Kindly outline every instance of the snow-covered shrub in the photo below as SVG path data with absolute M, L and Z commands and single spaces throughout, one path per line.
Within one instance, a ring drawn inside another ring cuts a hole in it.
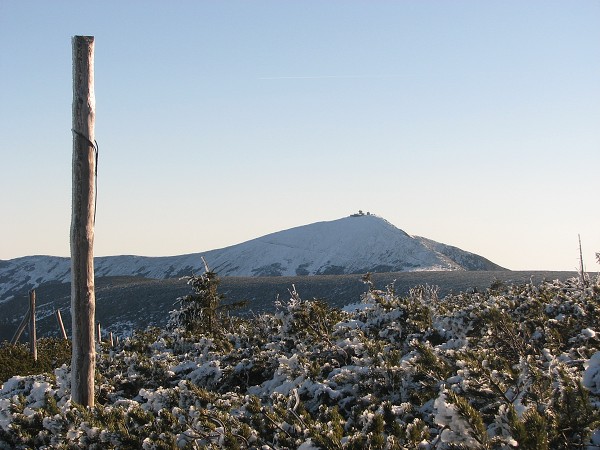
M 448 450 L 462 448 L 502 449 L 542 449 L 597 448 L 600 444 L 600 293 L 596 286 L 583 286 L 577 279 L 522 286 L 494 286 L 486 292 L 462 293 L 439 298 L 434 287 L 417 286 L 406 296 L 398 296 L 392 285 L 378 291 L 367 278 L 367 291 L 359 303 L 340 311 L 318 301 L 304 301 L 292 287 L 289 300 L 280 304 L 275 314 L 265 314 L 248 320 L 221 315 L 209 300 L 221 299 L 211 278 L 199 279 L 194 295 L 203 296 L 198 304 L 181 302 L 185 314 L 174 313 L 169 330 L 150 329 L 133 335 L 114 348 L 102 348 L 97 361 L 97 407 L 85 409 L 70 402 L 68 365 L 51 374 L 10 378 L 0 389 L 0 448 L 161 448 L 396 449 Z
M 230 315 L 231 311 L 243 306 L 246 302 L 238 302 L 227 304 L 223 303 L 225 296 L 218 292 L 219 278 L 215 272 L 211 271 L 205 261 L 205 273 L 200 275 L 194 275 L 187 277 L 187 282 L 191 286 L 193 293 L 178 299 L 181 308 L 170 312 L 170 318 L 167 326 L 171 329 L 177 329 L 185 332 L 191 337 L 201 334 L 209 334 L 220 345 L 227 345 L 226 333 L 234 331 L 240 320 L 236 317 Z
M 595 352 L 591 357 L 584 365 L 585 370 L 583 376 L 582 384 L 594 394 L 599 395 L 600 393 L 600 352 Z

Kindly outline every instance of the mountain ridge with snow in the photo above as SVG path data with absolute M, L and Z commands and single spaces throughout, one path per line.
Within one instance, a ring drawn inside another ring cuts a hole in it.
M 98 257 L 94 260 L 96 277 L 111 276 L 139 276 L 147 278 L 164 279 L 199 273 L 203 270 L 202 256 L 220 276 L 258 277 L 265 276 L 325 275 L 375 272 L 470 270 L 503 270 L 503 268 L 478 255 L 422 237 L 412 236 L 379 216 L 359 214 L 331 221 L 318 222 L 268 234 L 242 243 L 219 249 L 176 256 L 152 257 L 129 255 Z M 35 255 L 0 262 L 0 301 L 6 300 L 14 292 L 39 285 L 46 282 L 70 282 L 70 258 Z

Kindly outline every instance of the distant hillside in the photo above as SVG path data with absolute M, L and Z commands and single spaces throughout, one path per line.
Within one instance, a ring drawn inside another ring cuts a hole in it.
M 192 293 L 185 280 L 175 279 L 158 280 L 139 277 L 101 277 L 96 279 L 96 320 L 102 324 L 102 329 L 107 332 L 111 331 L 121 336 L 129 334 L 135 329 L 142 329 L 150 325 L 165 327 L 170 311 L 177 308 L 176 298 Z M 336 307 L 358 302 L 366 287 L 357 273 L 351 275 L 284 277 L 224 277 L 219 291 L 227 296 L 225 301 L 248 300 L 248 306 L 235 314 L 248 315 L 275 311 L 275 300 L 287 301 L 293 284 L 303 299 L 319 298 Z M 538 283 L 544 280 L 565 279 L 578 276 L 575 272 L 450 271 L 449 271 L 424 271 L 418 272 L 382 273 L 371 275 L 375 285 L 380 288 L 393 282 L 398 295 L 406 295 L 410 289 L 420 284 L 438 285 L 440 297 L 448 294 L 474 290 L 485 291 L 494 281 L 522 284 L 532 281 Z M 37 299 L 38 336 L 58 335 L 58 328 L 54 312 L 60 308 L 68 333 L 70 333 L 70 283 L 44 283 L 36 289 Z M 13 298 L 0 304 L 0 341 L 10 339 L 28 308 L 27 290 L 23 290 Z M 25 331 L 23 339 L 27 338 Z
M 100 257 L 95 259 L 95 272 L 97 277 L 118 276 L 134 276 L 157 279 L 174 278 L 203 271 L 202 256 L 221 277 L 233 276 L 244 277 L 349 274 L 416 271 L 441 271 L 504 270 L 503 268 L 478 255 L 424 238 L 410 236 L 382 218 L 372 215 L 354 215 L 333 221 L 320 222 L 270 234 L 246 242 L 221 249 L 185 255 L 165 257 L 121 256 Z M 0 302 L 5 301 L 18 292 L 49 282 L 70 282 L 70 258 L 47 256 L 29 256 L 0 262 Z

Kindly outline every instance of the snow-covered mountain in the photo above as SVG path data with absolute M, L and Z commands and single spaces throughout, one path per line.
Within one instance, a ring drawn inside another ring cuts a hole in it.
M 380 217 L 373 215 L 354 215 L 346 218 L 306 225 L 266 235 L 243 243 L 220 249 L 186 255 L 165 257 L 117 256 L 95 258 L 95 272 L 97 277 L 108 276 L 139 276 L 150 278 L 163 279 L 198 273 L 203 270 L 202 256 L 220 276 L 279 276 L 341 274 L 375 272 L 454 270 L 503 270 L 499 266 L 480 256 L 421 237 L 411 236 Z M 46 282 L 70 282 L 70 258 L 47 256 L 29 256 L 0 262 L 0 302 L 9 298 L 14 293 L 24 289 L 29 289 Z
M 423 238 L 410 236 L 384 219 L 373 215 L 360 215 L 302 226 L 274 233 L 220 250 L 205 253 L 205 257 L 218 273 L 224 275 L 247 276 L 283 276 L 431 270 L 498 270 L 503 268 L 477 255 Z

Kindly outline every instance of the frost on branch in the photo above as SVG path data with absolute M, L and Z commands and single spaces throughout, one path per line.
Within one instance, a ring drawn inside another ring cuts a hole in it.
M 435 416 L 435 423 L 441 427 L 440 441 L 444 443 L 462 444 L 470 448 L 478 448 L 487 445 L 489 440 L 484 426 L 482 417 L 465 399 L 460 397 L 451 391 L 443 390 L 434 402 Z
M 600 395 L 600 352 L 595 352 L 591 357 L 584 365 L 585 370 L 583 374 L 583 381 L 582 379 L 583 386 L 590 390 L 592 394 Z

